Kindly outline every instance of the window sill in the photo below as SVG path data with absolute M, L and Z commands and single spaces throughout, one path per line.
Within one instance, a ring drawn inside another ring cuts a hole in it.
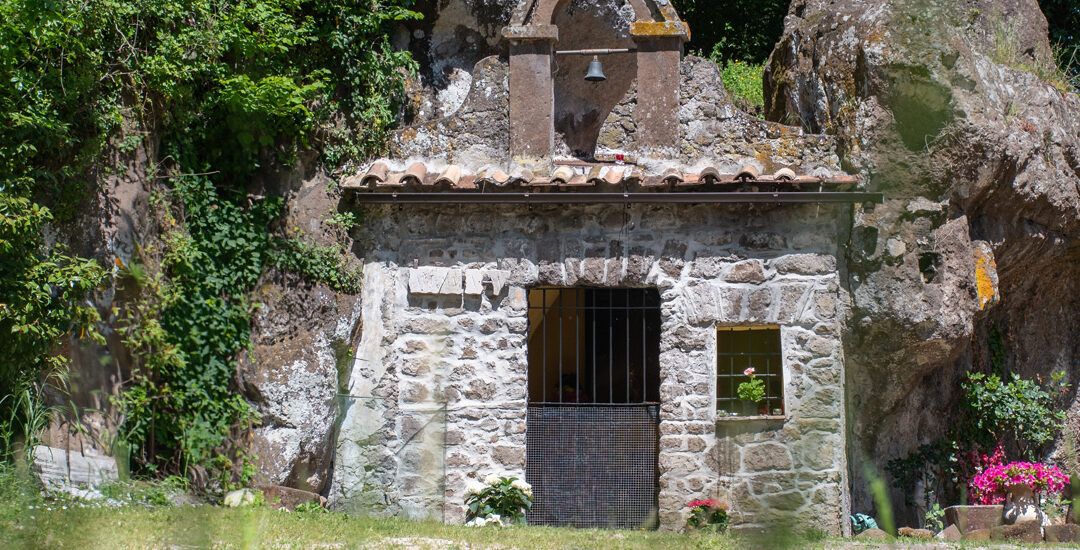
M 731 415 L 719 416 L 715 417 L 717 422 L 736 421 L 784 421 L 788 419 L 785 415 L 763 415 L 743 416 Z

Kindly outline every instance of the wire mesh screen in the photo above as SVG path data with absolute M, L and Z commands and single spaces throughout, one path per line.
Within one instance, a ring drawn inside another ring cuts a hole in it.
M 355 515 L 378 517 L 398 517 L 417 520 L 444 520 L 446 456 L 446 434 L 447 412 L 445 403 L 435 402 L 403 406 L 393 399 L 339 396 L 339 404 L 343 412 L 337 431 L 334 483 L 334 500 L 342 511 Z
M 656 523 L 658 475 L 659 406 L 654 404 L 592 406 L 563 404 L 529 407 L 527 421 L 526 479 L 534 488 L 534 503 L 526 518 L 529 524 L 591 528 L 654 528 Z

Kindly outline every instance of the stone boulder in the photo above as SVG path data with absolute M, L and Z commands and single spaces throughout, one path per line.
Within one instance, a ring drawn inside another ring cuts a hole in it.
M 292 274 L 272 271 L 264 275 L 254 293 L 253 301 L 262 302 L 254 315 L 251 352 L 242 354 L 237 378 L 245 396 L 255 407 L 261 418 L 252 435 L 251 448 L 257 470 L 255 482 L 263 484 L 285 486 L 315 493 L 325 491 L 333 458 L 333 442 L 340 380 L 348 380 L 352 366 L 355 337 L 358 333 L 359 301 L 357 296 L 339 293 L 328 287 L 309 283 Z M 324 176 L 317 175 L 284 188 L 271 191 L 289 197 L 288 226 L 303 228 L 309 238 L 322 239 L 318 244 L 328 244 L 334 240 L 322 222 L 334 211 L 337 199 L 327 192 L 330 183 Z
M 770 58 L 765 75 L 766 117 L 775 121 L 797 121 L 810 131 L 835 135 L 842 166 L 863 176 L 870 189 L 884 192 L 885 204 L 855 209 L 846 262 L 847 286 L 852 295 L 852 316 L 844 336 L 853 481 L 852 507 L 870 507 L 872 500 L 861 464 L 883 469 L 886 463 L 946 434 L 951 421 L 948 411 L 965 371 L 988 364 L 990 328 L 1000 332 L 1009 357 L 1008 370 L 1029 377 L 1065 370 L 1069 381 L 1080 379 L 1080 340 L 1072 337 L 1080 326 L 1080 120 L 1080 98 L 1059 88 L 1052 78 L 1046 22 L 1035 0 L 988 1 L 908 0 L 881 3 L 850 0 L 794 0 L 785 22 L 784 34 Z M 898 521 L 916 521 L 922 513 L 905 505 L 901 490 L 891 494 Z M 1080 405 L 1070 393 L 1070 424 L 1080 424 Z
M 33 449 L 33 457 L 32 470 L 47 489 L 64 489 L 76 486 L 94 486 L 118 480 L 118 467 L 115 459 L 107 456 L 89 456 L 79 452 L 40 445 Z
M 299 506 L 311 502 L 315 502 L 321 506 L 325 507 L 327 503 L 327 499 L 315 493 L 298 489 L 274 485 L 265 485 L 259 487 L 268 505 L 274 508 L 279 509 L 294 510 Z
M 1038 520 L 1030 520 L 1026 521 L 1021 521 L 1014 524 L 997 526 L 991 529 L 991 540 L 1000 540 L 1016 542 L 1033 543 L 1038 543 L 1043 541 L 1043 537 L 1042 528 Z
M 1046 542 L 1072 543 L 1073 544 L 1080 543 L 1080 525 L 1074 524 L 1064 524 L 1060 525 L 1050 525 L 1044 526 L 1044 537 Z
M 920 539 L 933 539 L 934 535 L 933 531 L 926 529 L 922 529 L 907 527 L 901 527 L 898 531 L 898 536 L 902 537 Z

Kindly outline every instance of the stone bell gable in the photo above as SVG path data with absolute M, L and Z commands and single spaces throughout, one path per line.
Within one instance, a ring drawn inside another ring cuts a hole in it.
M 560 41 L 560 29 L 555 16 L 566 8 L 570 0 L 538 0 L 521 3 L 515 12 L 511 24 L 502 31 L 509 44 L 510 84 L 509 112 L 510 116 L 510 151 L 513 159 L 525 165 L 532 165 L 549 160 L 554 153 L 555 105 L 555 80 L 552 69 L 557 44 L 564 49 L 572 49 L 578 41 L 568 38 L 578 38 L 569 29 L 563 30 L 564 41 Z M 679 72 L 683 43 L 689 40 L 689 29 L 667 0 L 631 0 L 632 20 L 626 33 L 635 52 L 621 62 L 636 66 L 637 103 L 642 107 L 634 111 L 633 122 L 638 128 L 637 148 L 643 152 L 655 151 L 664 154 L 674 150 L 678 144 Z M 614 29 L 590 29 L 587 39 L 593 43 L 610 41 L 618 36 Z

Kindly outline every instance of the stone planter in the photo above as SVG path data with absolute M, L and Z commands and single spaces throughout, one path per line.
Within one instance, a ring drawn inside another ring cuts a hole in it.
M 961 534 L 965 535 L 975 530 L 988 530 L 1003 523 L 1003 505 L 965 505 L 963 506 L 952 506 L 945 508 L 945 526 L 956 525 Z
M 1024 521 L 1037 521 L 1041 524 L 1045 523 L 1046 517 L 1039 508 L 1032 488 L 1025 484 L 1016 484 L 1006 487 L 1006 499 L 1003 509 L 1003 520 L 1006 525 L 1010 525 Z

